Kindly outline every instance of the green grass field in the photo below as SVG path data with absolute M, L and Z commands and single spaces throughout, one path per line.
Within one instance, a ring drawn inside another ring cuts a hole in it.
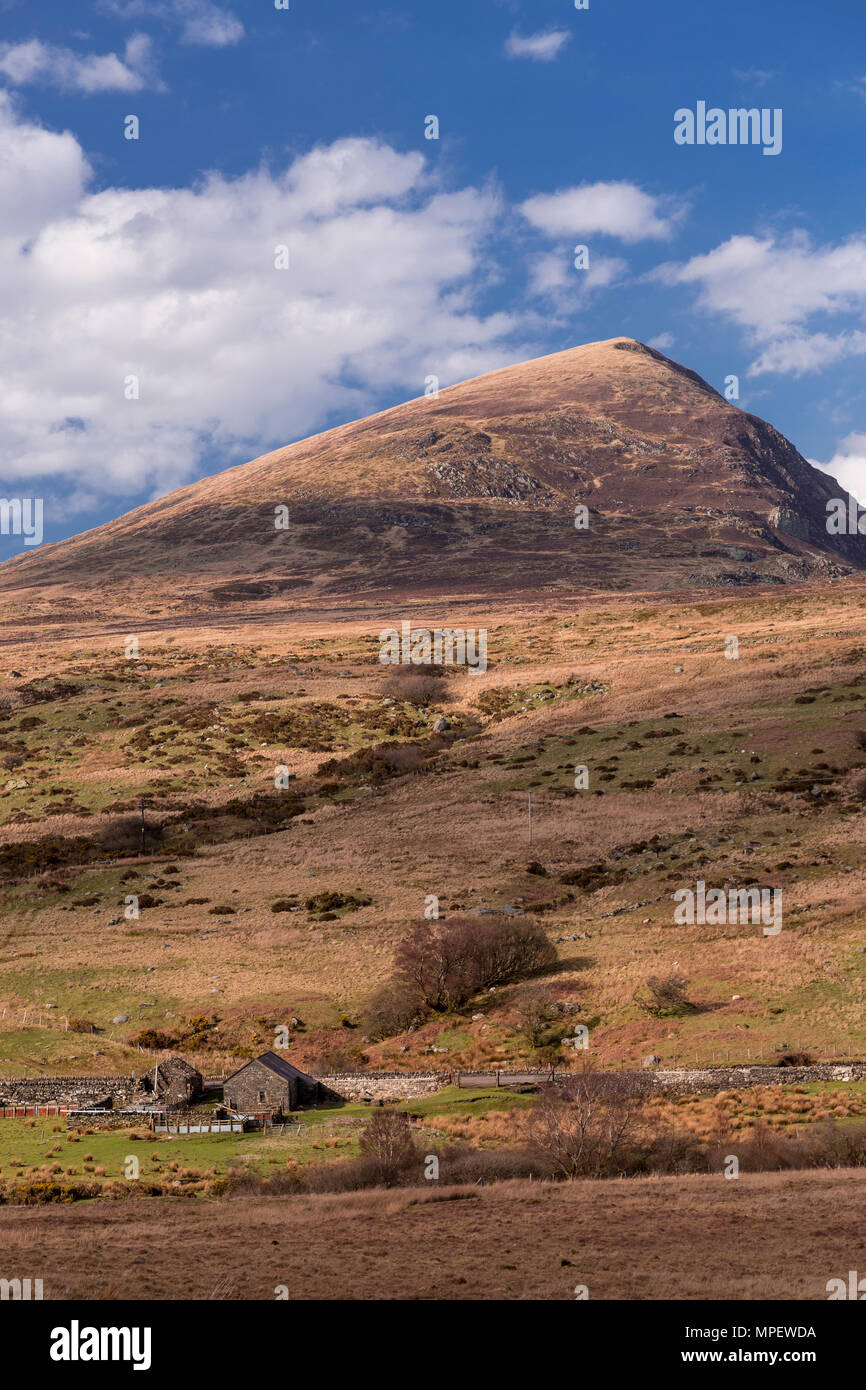
M 198 1176 L 225 1177 L 242 1171 L 262 1176 L 287 1163 L 304 1164 L 356 1156 L 362 1124 L 376 1112 L 361 1104 L 304 1112 L 300 1131 L 186 1135 L 153 1135 L 144 1128 L 86 1132 L 88 1126 L 67 1124 L 65 1118 L 0 1120 L 0 1183 L 30 1178 L 54 1165 L 60 1169 L 50 1176 L 58 1183 L 88 1182 L 105 1183 L 123 1179 L 130 1155 L 138 1159 L 140 1180 L 185 1181 L 193 1169 Z M 471 1091 L 450 1087 L 439 1093 L 394 1106 L 395 1110 L 414 1114 L 431 1123 L 438 1116 L 467 1116 L 530 1105 L 532 1097 L 496 1089 Z

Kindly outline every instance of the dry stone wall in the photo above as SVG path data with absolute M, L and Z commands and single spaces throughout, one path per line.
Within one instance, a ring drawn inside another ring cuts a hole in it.
M 740 1066 L 646 1070 L 655 1086 L 661 1089 L 686 1092 L 718 1091 L 759 1085 L 796 1084 L 819 1081 L 851 1081 L 866 1078 L 866 1062 L 816 1064 L 808 1067 Z M 74 1077 L 0 1078 L 0 1106 L 43 1104 L 54 1102 L 74 1108 L 93 1106 L 108 1108 L 154 1101 L 141 1095 L 141 1078 L 133 1076 Z M 352 1102 L 409 1100 L 433 1094 L 450 1083 L 451 1074 L 441 1072 L 382 1072 L 330 1074 L 316 1077 L 334 1098 Z M 515 1079 L 528 1080 L 530 1072 L 515 1073 Z M 539 1071 L 536 1078 L 543 1082 L 549 1075 L 549 1071 Z M 501 1085 L 508 1086 L 508 1073 L 500 1072 Z
M 128 1104 L 132 1101 L 139 1083 L 139 1078 L 118 1076 L 100 1077 L 66 1077 L 13 1078 L 0 1079 L 0 1104 L 19 1105 L 54 1102 L 79 1108 L 94 1105 Z
M 798 1084 L 819 1081 L 853 1081 L 866 1077 L 866 1063 L 827 1064 L 801 1067 L 755 1066 L 730 1066 L 695 1069 L 656 1070 L 650 1073 L 656 1086 L 667 1089 L 689 1092 L 717 1091 L 761 1085 Z
M 407 1100 L 434 1093 L 449 1083 L 449 1075 L 441 1073 L 407 1073 L 373 1073 L 337 1074 L 317 1077 L 323 1086 L 345 1100 L 357 1102 L 367 1099 L 380 1100 Z

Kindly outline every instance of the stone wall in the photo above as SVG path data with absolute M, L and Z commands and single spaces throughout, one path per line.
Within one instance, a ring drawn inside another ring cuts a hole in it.
M 751 1066 L 722 1066 L 698 1069 L 657 1070 L 650 1072 L 655 1085 L 661 1088 L 686 1092 L 718 1091 L 762 1085 L 797 1084 L 820 1081 L 854 1081 L 866 1077 L 866 1063 L 851 1063 L 835 1064 L 826 1063 L 803 1067 L 786 1067 L 759 1065 Z
M 78 1077 L 62 1076 L 58 1077 L 19 1078 L 0 1079 L 0 1104 L 19 1105 L 54 1102 L 80 1108 L 93 1105 L 127 1104 L 132 1101 L 139 1083 L 138 1077 Z
M 347 1101 L 359 1102 L 366 1099 L 379 1100 L 406 1100 L 434 1093 L 449 1083 L 448 1073 L 372 1073 L 338 1074 L 317 1077 L 321 1084 Z
M 866 1078 L 866 1062 L 826 1063 L 807 1067 L 743 1066 L 721 1066 L 698 1069 L 660 1069 L 647 1072 L 656 1087 L 681 1092 L 717 1091 L 761 1085 L 796 1084 L 819 1081 L 850 1081 Z M 55 1102 L 75 1108 L 123 1106 L 141 1102 L 140 1077 L 109 1076 L 105 1077 L 52 1077 L 0 1079 L 0 1104 L 15 1105 Z M 409 1100 L 435 1093 L 452 1082 L 449 1072 L 370 1072 L 323 1075 L 315 1078 L 336 1097 L 352 1102 Z M 501 1071 L 501 1084 L 508 1085 L 508 1073 Z M 528 1079 L 529 1071 L 515 1074 L 515 1078 Z M 550 1072 L 538 1071 L 538 1079 L 543 1081 Z
M 151 1115 L 118 1110 L 107 1114 L 72 1114 L 67 1117 L 68 1129 L 107 1130 L 121 1128 L 134 1129 L 144 1133 L 150 1130 Z

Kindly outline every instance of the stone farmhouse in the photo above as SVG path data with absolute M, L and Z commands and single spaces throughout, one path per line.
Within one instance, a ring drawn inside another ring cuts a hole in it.
M 328 1099 L 339 1099 L 315 1078 L 301 1071 L 275 1053 L 270 1051 L 246 1063 L 223 1083 L 223 1095 L 225 1106 L 242 1114 L 285 1114 L 298 1109 L 312 1107 Z

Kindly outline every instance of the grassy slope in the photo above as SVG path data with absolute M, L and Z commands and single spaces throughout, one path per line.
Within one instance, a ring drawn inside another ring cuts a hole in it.
M 444 911 L 534 901 L 559 948 L 562 969 L 551 983 L 590 1029 L 595 1058 L 636 1064 L 650 1050 L 669 1060 L 742 1060 L 800 1044 L 824 1054 L 866 1055 L 866 956 L 860 950 L 866 891 L 866 842 L 856 777 L 866 760 L 856 736 L 866 725 L 861 583 L 682 600 L 512 607 L 488 614 L 490 666 L 485 676 L 453 679 L 441 706 L 452 720 L 479 729 L 408 774 L 380 783 L 361 770 L 315 777 L 318 765 L 388 739 L 425 741 L 435 712 L 381 703 L 375 622 L 362 624 L 348 617 L 192 631 L 168 626 L 143 639 L 139 663 L 123 661 L 121 638 L 96 631 L 73 645 L 46 634 L 37 670 L 24 649 L 3 649 L 8 692 L 47 672 L 75 690 L 26 708 L 13 693 L 0 721 L 3 745 L 24 748 L 24 761 L 0 785 L 0 833 L 10 845 L 48 834 L 97 836 L 104 806 L 131 807 L 146 786 L 156 809 L 175 814 L 273 790 L 274 768 L 285 761 L 306 810 L 273 834 L 253 822 L 199 822 L 178 851 L 140 862 L 134 855 L 11 883 L 0 904 L 0 1073 L 137 1070 L 148 1063 L 129 1042 L 144 1026 L 177 1030 L 193 1014 L 220 1019 L 199 1062 L 206 1072 L 233 1065 L 232 1050 L 267 1047 L 276 1025 L 299 1017 L 292 1057 L 302 1064 L 350 1062 L 360 1054 L 382 1067 L 503 1065 L 532 1055 L 517 1029 L 517 990 L 507 989 L 394 1042 L 366 1046 L 352 1022 L 387 969 L 395 940 L 435 892 Z M 676 927 L 671 894 L 701 877 L 714 884 L 779 886 L 785 898 L 785 930 L 767 940 L 756 926 Z M 684 974 L 701 1011 L 682 1018 L 651 1020 L 632 999 L 649 974 Z M 323 918 L 304 904 L 322 889 L 367 895 L 371 904 Z M 134 923 L 123 920 L 122 899 L 131 891 L 160 899 Z M 590 887 L 562 883 L 562 874 L 594 864 L 603 866 Z M 90 1018 L 101 1033 L 65 1032 L 65 1017 Z M 590 767 L 590 791 L 573 790 L 575 764 Z M 739 661 L 724 659 L 724 637 L 740 637 Z M 430 624 L 450 616 L 442 604 L 413 619 Z M 526 794 L 533 791 L 534 841 L 527 843 Z M 466 610 L 448 618 L 469 626 L 480 618 Z M 529 858 L 541 860 L 545 876 L 526 874 Z M 272 913 L 281 898 L 296 910 Z

